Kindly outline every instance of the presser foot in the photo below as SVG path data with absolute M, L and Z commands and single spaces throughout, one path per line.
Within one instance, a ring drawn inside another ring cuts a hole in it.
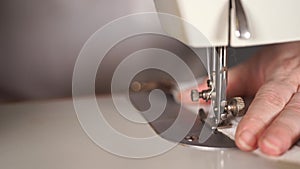
M 200 119 L 205 125 L 209 125 L 213 130 L 220 129 L 228 128 L 232 127 L 232 125 L 231 121 L 236 117 L 240 117 L 244 115 L 246 111 L 245 110 L 245 103 L 242 97 L 235 97 L 233 98 L 232 98 L 227 101 L 226 102 L 223 113 L 220 114 L 220 119 L 216 119 L 218 118 L 214 116 L 213 117 L 209 117 L 209 114 L 202 109 L 199 109 L 199 110 L 198 114 Z M 192 91 L 192 97 L 195 96 L 195 91 Z
M 220 122 L 216 124 L 216 118 L 212 117 L 208 118 L 207 115 L 209 113 L 204 112 L 204 110 L 203 109 L 199 109 L 199 113 L 198 114 L 201 121 L 203 123 L 206 125 L 207 125 L 213 130 L 229 128 L 233 127 L 232 126 L 231 120 L 235 117 L 232 116 L 220 121 Z

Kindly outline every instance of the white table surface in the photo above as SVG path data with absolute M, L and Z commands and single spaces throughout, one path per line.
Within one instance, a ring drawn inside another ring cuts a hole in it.
M 94 169 L 98 168 L 109 169 L 132 169 L 137 168 L 150 169 L 159 168 L 182 169 L 206 169 L 210 169 L 261 168 L 300 168 L 297 165 L 274 161 L 262 158 L 250 153 L 242 152 L 236 149 L 224 150 L 225 151 L 214 150 L 206 151 L 180 145 L 161 155 L 144 159 L 133 159 L 120 157 L 107 152 L 92 142 L 82 129 L 77 119 L 73 104 L 72 99 L 59 99 L 57 100 L 28 102 L 20 103 L 11 103 L 0 105 L 0 168 L 7 169 L 48 169 L 64 168 L 81 169 Z M 117 130 L 121 130 L 125 133 L 130 131 L 142 135 L 154 135 L 153 131 L 147 124 L 140 127 L 135 127 L 118 118 L 114 114 L 116 111 L 107 97 L 101 97 L 101 102 L 105 105 L 104 109 L 111 113 L 104 115 L 108 120 Z M 83 99 L 91 99 L 87 97 Z

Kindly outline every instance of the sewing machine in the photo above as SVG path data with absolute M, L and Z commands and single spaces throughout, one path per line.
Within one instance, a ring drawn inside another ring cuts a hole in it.
M 296 0 L 288 0 L 284 2 L 277 0 L 184 0 L 154 0 L 158 13 L 166 13 L 177 17 L 182 18 L 181 29 L 172 25 L 166 18 L 160 18 L 161 24 L 163 28 L 170 36 L 175 38 L 193 48 L 207 48 L 207 72 L 208 74 L 207 89 L 202 91 L 191 90 L 191 99 L 196 102 L 202 99 L 211 102 L 212 108 L 211 116 L 199 109 L 200 120 L 208 124 L 214 130 L 220 127 L 226 127 L 230 125 L 229 119 L 239 116 L 243 116 L 245 105 L 244 101 L 241 97 L 237 97 L 227 100 L 226 96 L 227 76 L 227 46 L 238 47 L 250 46 L 286 42 L 300 40 L 300 19 L 291 19 L 300 15 L 299 7 L 300 1 Z M 210 44 L 209 46 L 197 38 L 192 30 L 187 27 L 185 21 L 192 25 L 207 38 Z

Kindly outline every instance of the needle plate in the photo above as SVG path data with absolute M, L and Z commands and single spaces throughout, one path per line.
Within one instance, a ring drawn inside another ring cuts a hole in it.
M 230 138 L 219 132 L 211 130 L 210 127 L 206 125 L 200 120 L 199 116 L 189 110 L 182 108 L 182 111 L 184 115 L 184 119 L 179 121 L 178 126 L 182 126 L 182 127 L 191 125 L 191 123 L 194 123 L 189 131 L 183 139 L 179 140 L 175 132 L 164 132 L 170 128 L 175 121 L 179 114 L 179 111 L 181 107 L 180 104 L 176 103 L 172 97 L 173 96 L 166 94 L 167 102 L 164 112 L 157 118 L 149 123 L 155 132 L 161 136 L 161 137 L 174 142 L 179 142 L 182 144 L 196 146 L 199 148 L 235 148 L 236 146 L 234 142 Z M 149 109 L 150 105 L 149 100 L 149 92 L 142 92 L 138 93 L 131 93 L 130 96 L 131 101 L 136 108 L 141 111 L 145 111 L 145 110 Z M 200 133 L 204 127 L 206 131 L 210 129 L 212 133 L 206 141 L 201 141 Z M 142 116 L 148 121 L 150 121 L 150 117 L 151 115 L 147 113 Z M 163 102 L 163 98 L 155 98 L 158 99 L 162 99 Z M 180 128 L 177 129 L 180 130 Z

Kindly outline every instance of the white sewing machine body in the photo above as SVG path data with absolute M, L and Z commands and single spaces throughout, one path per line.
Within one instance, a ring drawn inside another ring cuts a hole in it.
M 300 19 L 298 18 L 300 15 L 300 0 L 241 0 L 247 20 L 248 25 L 251 36 L 249 39 L 241 39 L 237 37 L 235 33 L 236 29 L 236 17 L 234 8 L 230 8 L 230 0 L 154 0 L 158 12 L 171 14 L 182 18 L 199 30 L 209 41 L 214 46 L 229 46 L 238 47 L 258 45 L 294 41 L 300 40 Z M 199 41 L 199 39 L 193 38 L 193 32 L 183 28 L 180 32 L 171 25 L 162 21 L 162 25 L 166 32 L 171 35 L 176 35 L 176 39 L 180 35 L 179 40 L 185 39 L 185 43 L 193 47 L 203 47 Z M 183 22 L 182 26 L 185 26 Z
M 284 1 L 278 0 L 188 0 L 154 0 L 158 12 L 178 17 L 177 23 L 172 22 L 166 17 L 159 15 L 160 21 L 163 28 L 170 36 L 179 40 L 189 46 L 195 48 L 207 48 L 206 56 L 207 62 L 206 66 L 208 74 L 207 90 L 197 91 L 199 90 L 192 90 L 191 95 L 192 101 L 198 102 L 199 99 L 210 100 L 212 108 L 201 117 L 202 122 L 208 122 L 212 129 L 216 129 L 219 127 L 226 127 L 230 126 L 230 118 L 244 115 L 245 103 L 241 97 L 232 98 L 227 100 L 226 94 L 227 82 L 227 54 L 226 50 L 228 46 L 238 47 L 259 45 L 295 41 L 300 40 L 300 19 L 292 19 L 300 15 L 299 5 L 300 7 L 300 0 L 288 0 Z

